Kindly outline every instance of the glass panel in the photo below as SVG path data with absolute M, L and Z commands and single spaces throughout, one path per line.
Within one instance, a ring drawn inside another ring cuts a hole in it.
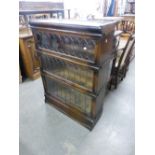
M 94 72 L 91 70 L 85 68 L 81 66 L 76 65 L 68 62 L 51 57 L 50 57 L 43 55 L 41 57 L 43 68 L 44 69 L 54 74 L 55 75 L 59 76 L 70 81 L 74 82 L 91 90 L 92 90 L 93 84 L 93 76 Z
M 92 97 L 82 93 L 72 88 L 68 87 L 66 87 L 62 85 L 56 81 L 51 79 L 47 77 L 45 77 L 45 78 L 47 85 L 47 92 L 52 95 L 54 96 L 63 102 L 63 103 L 68 104 L 75 107 L 76 108 L 85 113 L 88 115 L 90 115 L 91 111 Z

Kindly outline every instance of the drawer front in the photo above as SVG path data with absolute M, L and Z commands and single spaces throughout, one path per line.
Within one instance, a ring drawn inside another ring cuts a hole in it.
M 64 54 L 62 55 L 70 56 L 90 62 L 94 63 L 95 61 L 95 54 L 97 42 L 97 39 L 94 39 L 90 37 L 82 37 L 79 35 L 64 34 L 52 32 L 34 31 L 34 36 L 36 40 L 37 49 L 47 49 L 52 51 L 50 52 L 55 52 L 59 54 Z
M 90 96 L 86 94 L 82 93 L 75 89 L 70 87 L 67 87 L 63 85 L 59 82 L 57 82 L 57 81 L 45 76 L 43 76 L 44 80 L 45 80 L 45 84 L 46 92 L 52 96 L 59 100 L 65 104 L 67 104 L 77 109 L 85 114 L 89 116 L 91 115 L 91 108 L 93 100 L 93 97 Z

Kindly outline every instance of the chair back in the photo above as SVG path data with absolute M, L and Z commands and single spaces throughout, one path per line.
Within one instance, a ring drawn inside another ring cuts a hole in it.
M 130 62 L 130 57 L 135 44 L 135 37 L 132 35 L 131 34 L 124 49 L 123 50 L 123 51 L 120 58 L 118 66 L 119 70 L 123 67 L 126 66 L 127 68 Z
M 135 21 L 131 20 L 123 20 L 122 22 L 121 20 L 121 24 L 120 22 L 117 28 L 118 30 L 122 30 L 124 32 L 122 33 L 127 33 L 134 34 L 135 32 Z

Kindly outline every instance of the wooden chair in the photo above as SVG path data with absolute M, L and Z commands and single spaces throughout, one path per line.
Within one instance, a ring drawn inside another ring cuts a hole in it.
M 124 77 L 125 77 L 128 69 L 131 57 L 131 54 L 135 44 L 135 39 L 134 35 L 130 35 L 124 48 L 118 49 L 117 48 L 116 54 L 116 58 L 114 59 L 112 68 L 110 80 L 109 85 L 109 89 L 113 88 L 112 87 L 113 85 L 116 89 L 118 84 Z
M 135 24 L 134 20 L 125 19 L 123 20 L 122 21 L 119 25 L 118 23 L 117 30 L 121 30 L 125 33 L 126 33 L 134 34 L 135 32 Z
M 125 47 L 130 36 L 135 34 L 135 22 L 132 20 L 130 20 L 124 19 L 121 23 L 117 25 L 116 32 L 118 31 L 122 31 L 121 35 L 119 37 L 119 44 L 118 48 L 121 49 Z

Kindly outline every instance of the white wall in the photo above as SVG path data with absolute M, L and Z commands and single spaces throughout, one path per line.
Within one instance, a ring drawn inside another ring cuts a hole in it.
M 79 17 L 85 19 L 87 15 L 91 14 L 95 14 L 93 15 L 100 17 L 98 16 L 103 16 L 103 14 L 101 10 L 103 9 L 100 8 L 99 10 L 101 11 L 97 11 L 97 8 L 102 6 L 101 4 L 103 0 L 64 0 L 64 8 L 67 9 L 71 9 L 71 17 L 73 17 L 74 13 L 79 12 L 77 13 L 81 16 Z

